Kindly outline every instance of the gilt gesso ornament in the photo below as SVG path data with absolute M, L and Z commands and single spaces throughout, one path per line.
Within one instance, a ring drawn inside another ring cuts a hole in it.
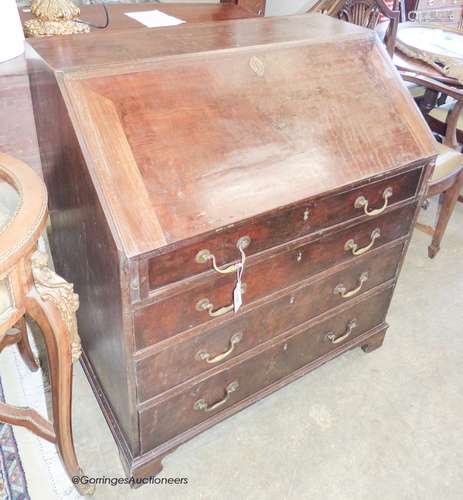
M 65 324 L 68 333 L 71 349 L 71 353 L 73 362 L 77 361 L 80 357 L 81 353 L 81 343 L 77 328 L 76 312 L 79 307 L 79 297 L 73 290 L 73 285 L 59 276 L 48 267 L 48 256 L 42 252 L 37 251 L 32 256 L 32 272 L 35 286 L 42 300 L 52 302 L 58 309 Z

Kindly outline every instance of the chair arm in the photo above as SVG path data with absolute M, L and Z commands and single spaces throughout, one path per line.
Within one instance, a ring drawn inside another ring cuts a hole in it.
M 409 72 L 399 71 L 399 72 L 403 79 L 438 92 L 441 92 L 455 99 L 456 101 L 453 105 L 447 116 L 446 125 L 446 132 L 444 140 L 444 144 L 457 150 L 459 146 L 457 139 L 457 127 L 460 113 L 463 111 L 463 90 L 449 86 L 432 78 L 419 75 Z
M 451 97 L 458 100 L 463 97 L 463 89 L 456 88 L 443 83 L 430 77 L 419 75 L 415 73 L 407 71 L 399 70 L 401 77 L 405 80 L 439 92 L 442 92 Z
M 463 97 L 454 103 L 450 111 L 447 116 L 446 125 L 446 134 L 444 140 L 444 144 L 455 149 L 459 148 L 457 137 L 457 128 L 459 120 L 460 115 L 463 110 Z

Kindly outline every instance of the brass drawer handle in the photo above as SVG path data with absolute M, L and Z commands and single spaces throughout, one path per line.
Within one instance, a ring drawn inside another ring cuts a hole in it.
M 205 298 L 198 301 L 196 305 L 196 310 L 200 312 L 207 311 L 210 317 L 219 317 L 232 311 L 236 308 L 234 303 L 216 310 L 214 310 L 214 306 L 209 299 Z M 246 283 L 241 283 L 240 286 L 242 295 L 246 290 Z
M 243 336 L 243 332 L 236 332 L 231 338 L 229 343 L 229 347 L 227 351 L 223 353 L 211 358 L 211 354 L 205 350 L 199 351 L 196 356 L 196 359 L 199 360 L 204 361 L 209 364 L 215 364 L 221 362 L 232 354 L 234 350 L 236 345 L 242 340 Z
M 392 196 L 393 192 L 392 187 L 387 187 L 383 193 L 384 204 L 381 208 L 368 211 L 368 207 L 369 201 L 363 196 L 361 196 L 356 199 L 354 203 L 354 208 L 363 208 L 366 215 L 372 217 L 380 214 L 385 211 L 387 207 L 389 202 L 389 198 Z
M 345 251 L 351 251 L 354 256 L 362 255 L 372 248 L 375 242 L 375 240 L 381 236 L 380 228 L 377 228 L 372 231 L 371 236 L 371 241 L 367 246 L 362 248 L 358 248 L 358 246 L 353 239 L 347 241 L 344 247 Z
M 238 240 L 236 245 L 238 249 L 242 252 L 242 262 L 223 267 L 217 266 L 215 255 L 208 250 L 204 249 L 197 253 L 195 261 L 200 264 L 206 263 L 207 261 L 211 260 L 213 269 L 217 272 L 221 274 L 228 274 L 236 272 L 240 266 L 244 265 L 244 250 L 249 246 L 251 242 L 251 238 L 248 236 L 243 236 Z
M 239 387 L 238 381 L 234 381 L 226 387 L 226 394 L 224 398 L 211 406 L 209 406 L 205 399 L 201 399 L 195 402 L 194 407 L 193 405 L 194 410 L 199 411 L 203 411 L 207 413 L 215 410 L 221 407 L 227 403 L 229 399 L 231 394 L 236 391 Z
M 216 310 L 214 310 L 214 305 L 207 299 L 201 299 L 196 305 L 196 311 L 208 311 L 209 317 L 218 317 L 228 313 L 234 310 L 234 303 Z
M 341 336 L 336 338 L 336 334 L 332 332 L 330 332 L 325 336 L 326 340 L 332 343 L 333 344 L 338 344 L 342 342 L 348 338 L 351 334 L 353 330 L 353 329 L 357 327 L 357 321 L 356 319 L 352 319 L 348 324 L 346 330 L 346 332 Z
M 345 299 L 350 298 L 354 296 L 360 292 L 362 288 L 364 283 L 368 280 L 368 272 L 364 272 L 359 276 L 358 283 L 359 283 L 357 287 L 348 292 L 347 291 L 345 287 L 342 283 L 338 284 L 334 289 L 333 293 L 336 295 L 337 294 L 341 295 L 341 297 Z

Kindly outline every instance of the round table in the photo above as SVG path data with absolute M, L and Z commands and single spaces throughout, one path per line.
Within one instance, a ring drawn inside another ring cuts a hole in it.
M 447 77 L 425 62 L 406 55 L 401 52 L 400 49 L 396 49 L 393 58 L 393 63 L 399 70 L 414 73 L 423 76 L 428 77 L 454 87 L 463 87 L 456 79 Z
M 393 60 L 395 65 L 401 70 L 411 72 L 440 81 L 451 86 L 463 87 L 463 32 L 448 27 L 429 24 L 407 23 L 399 23 L 396 42 L 396 52 Z

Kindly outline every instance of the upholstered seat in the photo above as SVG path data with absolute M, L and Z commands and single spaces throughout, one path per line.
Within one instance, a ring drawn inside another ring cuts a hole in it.
M 19 193 L 9 184 L 1 179 L 0 180 L 0 232 L 7 223 L 11 218 L 16 210 L 19 204 Z
M 19 205 L 20 197 L 19 199 L 19 194 L 11 185 L 0 178 L 0 234 L 13 216 Z M 0 278 L 0 317 L 6 313 L 12 305 L 12 300 L 7 280 L 4 278 Z
M 449 103 L 446 112 L 451 113 L 443 124 L 445 129 L 439 133 L 444 136 L 444 144 L 435 142 L 438 155 L 434 172 L 428 184 L 427 194 L 428 198 L 439 195 L 439 204 L 436 223 L 434 227 L 417 224 L 417 226 L 432 236 L 432 241 L 428 249 L 428 254 L 432 259 L 438 253 L 443 235 L 458 199 L 460 191 L 463 187 L 463 155 L 457 151 L 461 148 L 457 128 L 457 123 L 461 118 L 463 107 L 463 93 L 461 89 L 449 86 L 437 80 L 410 72 L 400 71 L 405 82 L 419 85 L 438 93 L 443 93 L 454 100 L 455 106 Z M 427 115 L 428 122 L 433 118 Z
M 425 93 L 425 89 L 423 86 L 417 85 L 411 82 L 407 82 L 405 81 L 404 83 L 411 95 L 414 99 L 421 98 L 423 97 Z
M 463 167 L 463 154 L 459 153 L 455 150 L 449 147 L 439 143 L 437 143 L 437 147 L 439 154 L 436 163 L 435 169 L 431 179 L 431 182 L 439 181 L 450 175 L 454 174 L 455 172 Z
M 442 124 L 446 124 L 448 114 L 455 101 L 453 99 L 440 106 L 433 109 L 429 112 L 429 116 L 442 123 Z M 457 129 L 458 133 L 463 133 L 463 113 L 460 114 L 457 124 Z
M 417 227 L 421 229 L 432 236 L 432 241 L 428 248 L 428 254 L 432 259 L 437 254 L 440 248 L 440 244 L 449 220 L 453 212 L 459 193 L 463 186 L 463 155 L 454 149 L 440 143 L 436 143 L 436 147 L 438 154 L 434 171 L 428 185 L 427 197 L 430 198 L 439 194 L 439 202 L 436 223 L 434 227 L 429 226 L 417 223 Z

